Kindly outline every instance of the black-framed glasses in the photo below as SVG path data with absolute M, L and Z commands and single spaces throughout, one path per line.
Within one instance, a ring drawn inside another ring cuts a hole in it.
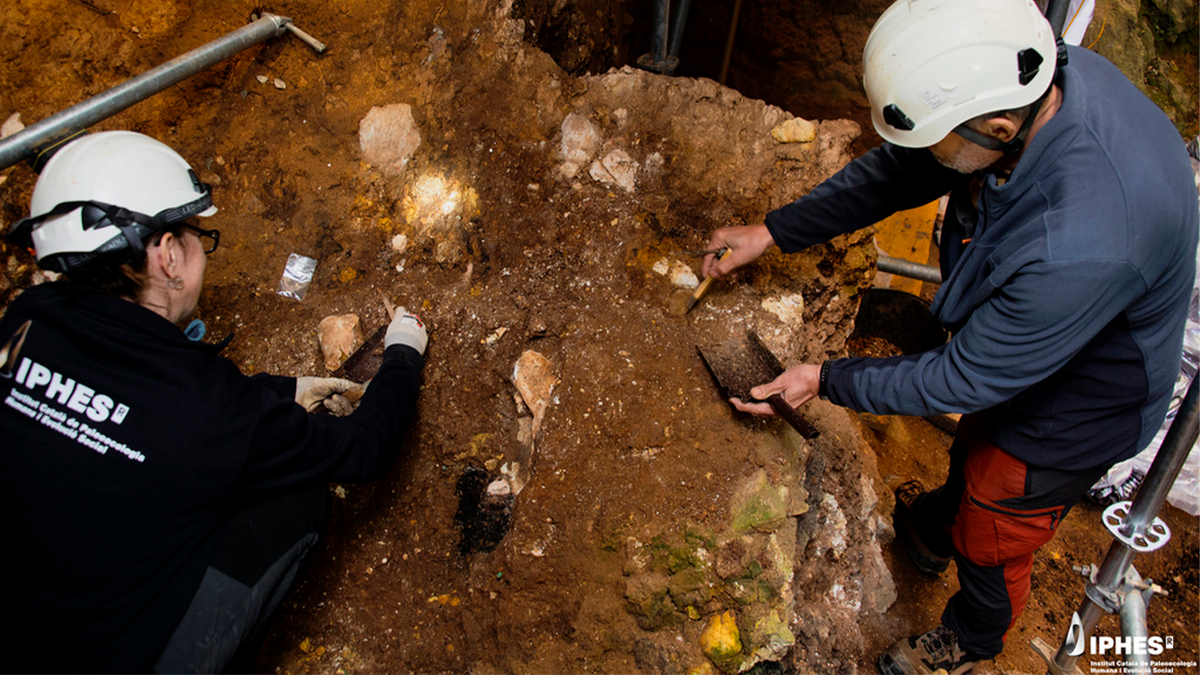
M 179 222 L 183 227 L 196 233 L 199 237 L 204 248 L 204 253 L 207 255 L 215 251 L 219 244 L 220 234 L 218 230 L 212 229 L 204 229 L 187 222 Z

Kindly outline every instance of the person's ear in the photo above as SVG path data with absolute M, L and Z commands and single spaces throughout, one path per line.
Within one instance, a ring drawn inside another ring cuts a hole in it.
M 165 232 L 160 235 L 157 245 L 153 248 L 157 249 L 153 264 L 157 265 L 164 277 L 169 279 L 176 276 L 176 269 L 182 262 L 182 253 L 179 239 L 170 232 Z
M 997 115 L 987 119 L 981 126 L 980 132 L 998 139 L 1003 142 L 1007 142 L 1015 138 L 1021 125 L 1019 121 L 1014 121 L 1009 115 Z

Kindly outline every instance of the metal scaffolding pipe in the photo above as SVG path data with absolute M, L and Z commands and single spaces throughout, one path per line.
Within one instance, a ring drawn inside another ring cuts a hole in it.
M 1147 600 L 1135 586 L 1142 582 L 1141 576 L 1134 568 L 1130 567 L 1122 606 L 1119 615 L 1122 636 L 1144 643 L 1149 636 L 1149 630 L 1147 624 Z M 1125 656 L 1125 673 L 1152 673 L 1152 668 L 1150 654 L 1134 649 Z
M 732 58 L 733 51 L 742 4 L 742 0 L 735 0 L 733 9 L 721 68 L 718 81 L 720 84 L 725 85 Z
M 650 55 L 658 63 L 665 63 L 667 54 L 668 40 L 669 0 L 656 0 L 654 7 L 654 26 L 652 34 Z
M 1120 532 L 1126 536 L 1139 536 L 1144 535 L 1162 507 L 1191 450 L 1200 434 L 1200 407 L 1198 403 L 1197 382 L 1200 378 L 1195 378 L 1191 383 L 1177 414 L 1131 506 L 1126 522 Z
M 637 59 L 637 66 L 645 70 L 661 74 L 672 75 L 680 60 L 673 54 L 668 52 L 668 42 L 676 40 L 678 36 L 669 36 L 670 0 L 655 0 L 651 38 L 651 51 Z
M 681 46 L 683 30 L 687 19 L 691 0 L 680 0 L 673 19 L 670 26 L 670 37 L 668 51 L 668 56 L 678 57 Z
M 36 123 L 17 133 L 0 141 L 0 170 L 9 167 L 33 155 L 42 149 L 125 109 L 225 59 L 267 39 L 282 34 L 292 19 L 265 13 L 262 18 L 125 82 L 117 86 Z
M 1176 417 L 1172 423 L 1119 532 L 1127 538 L 1143 535 L 1154 521 L 1200 433 L 1200 390 L 1198 386 L 1199 376 L 1191 382 Z M 1116 536 L 1098 570 L 1077 613 L 1081 630 L 1076 642 L 1088 640 L 1104 612 L 1115 611 L 1112 601 L 1124 586 L 1136 552 L 1127 542 Z M 1071 654 L 1065 640 L 1049 665 L 1052 673 L 1068 673 L 1073 671 L 1079 657 Z
M 942 281 L 940 272 L 938 268 L 888 256 L 880 255 L 878 258 L 877 267 L 879 271 L 938 284 Z

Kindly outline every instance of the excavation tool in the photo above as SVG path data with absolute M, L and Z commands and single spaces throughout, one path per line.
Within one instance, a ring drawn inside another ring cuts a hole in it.
M 672 297 L 669 303 L 669 313 L 676 316 L 680 316 L 689 312 L 699 301 L 707 291 L 713 281 L 713 277 L 705 277 L 691 294 L 687 295 L 682 292 Z M 722 260 L 730 254 L 731 249 L 725 248 L 716 250 L 694 251 L 684 251 L 680 253 L 691 255 L 701 255 L 716 254 Z
M 384 343 L 388 324 L 384 323 L 351 354 L 332 375 L 338 377 L 361 383 L 365 383 L 372 379 L 382 363 L 385 348 Z M 388 322 L 395 317 L 396 305 L 381 290 L 380 295 L 386 311 Z
M 759 401 L 749 394 L 753 387 L 770 382 L 784 372 L 782 365 L 772 352 L 762 342 L 755 332 L 749 331 L 745 339 L 733 338 L 714 348 L 704 349 L 697 347 L 699 354 L 713 376 L 719 389 L 725 398 L 738 398 L 744 401 Z M 774 411 L 806 439 L 811 440 L 819 437 L 819 432 L 777 393 L 766 399 Z
M 290 31 L 318 52 L 324 52 L 325 45 L 292 25 L 292 18 L 265 13 L 249 24 L 127 81 L 117 86 L 36 123 L 0 141 L 0 169 L 4 169 L 54 146 L 89 126 L 107 118 L 256 44 Z

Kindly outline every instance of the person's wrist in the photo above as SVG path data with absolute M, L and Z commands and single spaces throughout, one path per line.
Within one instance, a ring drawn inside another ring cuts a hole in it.
M 385 335 L 384 342 L 385 348 L 397 345 L 404 345 L 412 348 L 423 356 L 428 343 L 428 334 L 419 317 L 413 314 L 402 314 L 398 310 Z
M 823 400 L 829 400 L 828 389 L 828 377 L 830 368 L 833 361 L 831 360 L 827 360 L 822 363 L 819 373 L 818 388 L 818 396 Z
M 774 237 L 766 223 L 765 222 L 759 225 L 756 239 L 761 252 L 765 252 L 773 246 L 775 246 L 775 241 Z

